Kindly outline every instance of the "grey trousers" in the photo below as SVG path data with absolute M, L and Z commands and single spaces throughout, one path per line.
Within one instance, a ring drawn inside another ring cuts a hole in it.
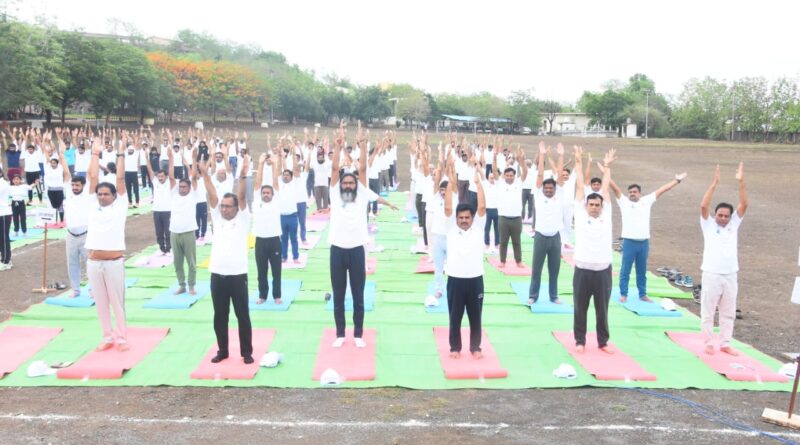
M 500 245 L 500 260 L 503 264 L 506 262 L 509 238 L 511 239 L 515 261 L 518 263 L 522 263 L 521 250 L 521 239 L 522 223 L 520 217 L 508 217 L 500 216 L 499 219 Z
M 66 256 L 69 280 L 71 288 L 76 291 L 79 291 L 81 278 L 81 267 L 87 260 L 88 256 L 88 252 L 84 247 L 87 235 L 85 232 L 80 236 L 76 237 L 68 232 L 66 236 Z M 84 232 L 84 229 L 82 229 L 76 233 Z
M 188 267 L 188 287 L 194 287 L 196 283 L 196 240 L 194 231 L 180 233 L 170 233 L 173 256 L 173 261 L 179 286 L 185 287 L 187 282 L 184 270 L 184 258 Z
M 532 270 L 531 283 L 529 291 L 529 297 L 537 302 L 541 285 L 541 279 L 545 258 L 547 256 L 548 276 L 548 288 L 550 301 L 554 301 L 558 298 L 557 283 L 560 268 L 561 256 L 561 240 L 559 232 L 552 236 L 546 236 L 536 232 L 534 239 L 534 246 L 532 264 Z

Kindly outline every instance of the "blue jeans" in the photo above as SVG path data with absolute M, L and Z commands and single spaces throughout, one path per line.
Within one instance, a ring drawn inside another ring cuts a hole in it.
M 306 242 L 306 223 L 307 205 L 306 201 L 301 203 L 299 201 L 296 205 L 297 209 L 297 219 L 299 224 L 300 232 L 300 238 L 302 242 Z
M 435 291 L 443 291 L 445 286 L 444 275 L 444 264 L 447 258 L 447 235 L 435 234 L 433 236 L 433 254 L 435 269 Z
M 281 215 L 281 221 L 282 233 L 281 237 L 282 249 L 282 258 L 284 261 L 288 259 L 288 245 L 290 240 L 291 242 L 293 259 L 296 260 L 299 258 L 297 234 L 298 222 L 297 214 L 295 213 L 288 215 Z
M 632 268 L 635 263 L 636 270 L 636 283 L 640 298 L 647 295 L 646 286 L 646 279 L 647 261 L 649 253 L 649 240 L 643 240 L 623 239 L 622 244 L 622 262 L 619 280 L 620 296 L 628 296 L 629 279 Z
M 491 246 L 496 246 L 500 244 L 498 224 L 498 209 L 494 208 L 493 209 L 487 208 L 486 211 L 486 218 L 484 230 L 484 244 L 488 246 L 490 243 L 490 233 L 492 225 L 494 225 L 494 244 L 491 244 Z

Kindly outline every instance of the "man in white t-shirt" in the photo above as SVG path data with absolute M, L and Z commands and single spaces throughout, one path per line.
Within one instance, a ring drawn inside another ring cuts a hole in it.
M 197 178 L 194 171 L 189 172 L 191 180 L 185 178 L 175 181 L 174 172 L 170 168 L 170 184 L 177 182 L 177 186 L 172 188 L 171 193 L 169 231 L 174 265 L 179 287 L 175 292 L 175 296 L 187 292 L 191 295 L 196 295 L 196 237 L 195 233 L 197 229 L 196 207 L 197 201 L 196 193 L 197 187 Z M 188 281 L 184 271 L 184 258 L 188 269 Z
M 345 342 L 345 296 L 349 283 L 353 304 L 354 339 L 356 347 L 363 348 L 367 343 L 362 339 L 364 312 L 364 290 L 366 279 L 366 253 L 365 246 L 369 243 L 367 214 L 364 210 L 368 202 L 375 200 L 396 210 L 397 208 L 367 188 L 367 147 L 360 130 L 358 136 L 361 156 L 359 164 L 358 179 L 354 174 L 346 173 L 340 177 L 340 158 L 344 139 L 343 128 L 336 135 L 331 184 L 331 210 L 329 234 L 330 250 L 330 274 L 333 293 L 334 315 L 337 337 L 332 346 L 339 349 Z
M 211 363 L 219 363 L 229 357 L 228 326 L 230 307 L 232 303 L 238 323 L 238 330 L 241 356 L 245 364 L 253 364 L 252 327 L 249 314 L 247 273 L 248 269 L 248 242 L 251 224 L 251 214 L 248 209 L 245 197 L 246 173 L 249 169 L 249 156 L 245 156 L 243 160 L 237 194 L 227 193 L 219 198 L 209 176 L 205 161 L 199 161 L 201 171 L 208 195 L 208 203 L 211 213 L 214 230 L 211 253 L 209 262 L 210 286 L 214 310 L 214 328 L 218 345 L 218 353 L 211 359 Z
M 675 175 L 674 179 L 650 194 L 642 196 L 640 184 L 632 184 L 627 187 L 628 197 L 624 196 L 616 183 L 612 181 L 610 186 L 616 196 L 621 215 L 622 229 L 621 235 L 622 241 L 622 264 L 619 278 L 620 302 L 626 303 L 628 294 L 628 285 L 632 268 L 635 264 L 636 272 L 636 280 L 639 299 L 649 302 L 653 301 L 647 296 L 646 283 L 647 260 L 649 253 L 650 223 L 651 207 L 662 194 L 670 190 L 678 184 L 686 177 L 688 173 L 684 172 Z
M 522 184 L 527 178 L 528 170 L 525 161 L 524 153 L 518 144 L 517 151 L 522 169 L 521 176 L 517 177 L 516 170 L 510 166 L 505 168 L 502 172 L 496 168 L 498 162 L 496 150 L 494 155 L 493 164 L 496 169 L 495 173 L 500 179 L 498 186 L 498 208 L 500 235 L 500 267 L 505 267 L 508 245 L 510 239 L 513 249 L 514 259 L 518 267 L 522 267 L 521 240 L 522 223 L 521 219 L 522 209 Z
M 276 153 L 274 157 L 277 161 L 273 168 L 269 169 L 271 185 L 265 184 L 263 176 L 266 170 L 267 154 L 261 154 L 254 184 L 254 194 L 258 193 L 259 199 L 252 204 L 253 218 L 252 232 L 255 237 L 255 258 L 257 263 L 259 296 L 256 304 L 264 304 L 269 294 L 269 269 L 272 268 L 272 294 L 276 305 L 281 305 L 281 277 L 282 269 L 281 220 L 279 194 L 279 183 L 278 174 L 281 169 L 279 164 L 281 157 Z
M 72 289 L 71 297 L 76 297 L 80 295 L 81 267 L 86 261 L 88 257 L 88 252 L 85 247 L 91 210 L 96 203 L 96 198 L 90 194 L 89 189 L 86 185 L 86 176 L 71 176 L 70 188 L 65 188 L 65 199 L 63 203 L 67 235 L 65 240 L 66 248 L 66 260 L 70 285 Z M 64 144 L 60 144 L 59 157 L 65 162 Z
M 706 192 L 701 203 L 701 217 L 700 221 L 704 239 L 703 261 L 701 266 L 702 274 L 701 309 L 701 330 L 705 340 L 705 353 L 714 354 L 713 336 L 714 314 L 719 310 L 720 342 L 720 351 L 735 356 L 739 353 L 730 347 L 736 315 L 736 303 L 738 291 L 738 230 L 748 206 L 748 196 L 744 179 L 743 163 L 740 163 L 735 176 L 739 186 L 739 202 L 735 210 L 730 203 L 721 202 L 717 205 L 712 216 L 710 213 L 711 200 L 720 180 L 720 168 L 717 164 L 713 181 Z
M 610 354 L 614 351 L 607 347 L 610 336 L 607 317 L 612 283 L 612 205 L 609 201 L 609 184 L 611 177 L 611 165 L 616 159 L 616 150 L 611 148 L 604 158 L 603 186 L 600 194 L 594 193 L 584 196 L 582 164 L 582 147 L 575 147 L 575 168 L 577 181 L 575 198 L 575 229 L 576 239 L 574 255 L 575 267 L 573 278 L 573 290 L 574 310 L 573 331 L 576 344 L 576 352 L 584 353 L 586 345 L 587 315 L 590 299 L 594 297 L 597 343 L 600 350 Z
M 125 306 L 125 272 L 124 267 L 125 239 L 125 226 L 127 215 L 127 201 L 123 175 L 116 177 L 116 184 L 99 183 L 99 166 L 102 147 L 99 138 L 95 138 L 89 170 L 89 194 L 97 200 L 96 204 L 91 206 L 89 217 L 85 247 L 88 251 L 87 273 L 91 295 L 95 302 L 103 334 L 103 341 L 95 350 L 103 352 L 116 344 L 118 351 L 127 351 L 129 347 L 127 340 Z M 116 329 L 112 328 L 111 315 L 112 307 L 116 323 Z M 116 156 L 120 162 L 124 157 L 120 146 Z
M 446 168 L 450 177 L 455 176 L 454 167 L 451 158 L 447 166 L 440 157 L 438 168 L 434 171 L 434 179 L 431 185 L 436 184 L 436 189 L 426 204 L 426 210 L 431 221 L 432 253 L 434 259 L 435 297 L 440 298 L 445 290 L 444 267 L 447 260 L 447 235 L 451 227 L 455 225 L 455 215 L 445 216 L 445 199 L 454 199 L 458 201 L 455 190 L 456 184 L 446 179 L 442 180 Z M 420 153 L 425 164 L 427 163 L 426 149 Z M 453 189 L 448 196 L 447 189 Z
M 20 161 L 25 174 L 25 181 L 31 188 L 28 192 L 28 205 L 32 205 L 33 191 L 35 189 L 41 205 L 42 199 L 41 180 L 43 180 L 39 164 L 44 162 L 44 158 L 41 149 L 31 144 L 30 143 L 20 157 Z M 40 179 L 40 183 L 36 181 Z
M 461 326 L 465 308 L 469 319 L 470 329 L 470 351 L 473 359 L 481 359 L 483 355 L 480 347 L 482 331 L 481 316 L 484 292 L 483 271 L 484 256 L 483 233 L 486 213 L 485 202 L 481 178 L 483 172 L 475 171 L 474 180 L 477 185 L 478 202 L 477 209 L 473 209 L 469 204 L 461 203 L 454 210 L 452 196 L 454 187 L 448 187 L 445 198 L 444 216 L 448 218 L 455 214 L 456 225 L 450 228 L 447 234 L 447 250 L 449 254 L 446 270 L 448 276 L 447 289 L 449 316 L 449 335 L 450 357 L 456 359 L 460 358 L 462 346 L 461 335 Z
M 564 201 L 568 201 L 574 206 L 574 198 L 563 193 L 563 178 L 559 177 L 558 181 L 552 178 L 544 179 L 544 160 L 547 156 L 547 150 L 544 143 L 539 143 L 539 149 L 537 175 L 535 187 L 533 191 L 533 199 L 536 210 L 534 245 L 532 261 L 532 272 L 529 293 L 528 305 L 532 305 L 538 301 L 541 284 L 541 277 L 545 261 L 547 259 L 549 300 L 554 303 L 560 304 L 557 285 L 561 262 L 561 253 L 562 241 L 560 232 L 563 226 L 563 213 Z M 563 147 L 559 142 L 558 146 L 559 156 L 559 163 L 563 165 Z
M 329 183 L 331 176 L 331 171 L 332 167 L 331 161 L 326 158 L 324 151 L 321 149 L 316 152 L 315 159 L 310 160 L 310 167 L 314 174 L 314 196 L 317 208 L 317 212 L 329 212 L 330 192 Z
M 152 209 L 156 240 L 163 255 L 167 255 L 171 250 L 171 240 L 169 234 L 171 211 L 171 193 L 175 186 L 175 171 L 173 167 L 174 157 L 172 150 L 167 150 L 168 161 L 166 170 L 159 170 L 155 175 L 149 162 L 147 166 L 153 187 L 152 204 Z

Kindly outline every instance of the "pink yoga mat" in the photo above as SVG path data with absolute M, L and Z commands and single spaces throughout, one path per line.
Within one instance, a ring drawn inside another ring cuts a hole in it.
M 26 326 L 7 326 L 0 334 L 0 378 L 14 371 L 23 363 L 31 358 L 61 332 L 61 328 L 30 327 Z
M 469 349 L 469 328 L 461 328 L 462 344 L 461 358 L 456 359 L 450 358 L 449 327 L 434 327 L 433 330 L 442 368 L 447 379 L 473 379 L 496 378 L 505 378 L 508 374 L 507 370 L 503 368 L 486 334 L 486 330 L 482 330 L 481 348 L 484 358 L 477 360 L 473 358 Z
M 367 275 L 371 275 L 375 273 L 377 265 L 377 258 L 373 257 L 369 257 L 367 258 L 366 259 L 366 273 Z
M 530 267 L 529 267 L 523 263 L 523 267 L 518 267 L 512 258 L 507 258 L 507 262 L 505 263 L 505 267 L 500 268 L 500 261 L 498 257 L 491 256 L 487 258 L 488 262 L 497 270 L 507 275 L 512 276 L 530 276 L 532 272 Z
M 164 255 L 159 251 L 148 256 L 140 258 L 135 262 L 135 266 L 139 267 L 150 268 L 158 268 L 165 267 L 169 265 L 173 264 L 173 255 Z
M 702 333 L 696 332 L 683 332 L 667 331 L 666 334 L 676 343 L 693 354 L 715 371 L 734 381 L 781 382 L 788 382 L 788 377 L 775 372 L 763 364 L 739 351 L 739 356 L 734 356 L 721 352 L 715 342 L 715 354 L 711 355 L 704 353 L 705 343 Z
M 268 351 L 276 333 L 276 329 L 268 328 L 260 328 L 252 330 L 253 352 L 254 364 L 245 364 L 240 354 L 240 344 L 238 334 L 238 329 L 229 329 L 229 358 L 215 364 L 209 361 L 216 355 L 218 349 L 216 343 L 211 347 L 198 366 L 191 374 L 191 379 L 209 379 L 218 380 L 222 379 L 239 380 L 246 380 L 253 379 L 259 369 L 259 360 Z
M 318 243 L 320 240 L 320 236 L 315 235 L 307 234 L 306 238 L 306 242 L 305 244 L 301 242 L 299 244 L 299 248 L 305 250 L 310 250 L 314 248 Z
M 328 220 L 307 220 L 306 225 L 306 230 L 310 232 L 320 232 L 324 230 L 328 224 Z
M 610 342 L 607 346 L 615 353 L 609 354 L 599 350 L 595 332 L 587 332 L 585 353 L 577 353 L 575 349 L 575 342 L 573 332 L 569 331 L 552 331 L 555 337 L 581 366 L 598 380 L 617 380 L 656 381 L 656 376 L 647 372 L 634 360 Z
M 374 380 L 376 373 L 376 329 L 364 329 L 363 338 L 368 345 L 364 348 L 357 348 L 354 343 L 352 328 L 346 330 L 346 340 L 343 346 L 335 349 L 332 344 L 336 337 L 335 329 L 327 328 L 323 332 L 318 351 L 317 357 L 312 376 L 312 380 L 319 380 L 323 372 L 327 369 L 332 369 L 338 373 L 344 381 Z
M 434 273 L 435 269 L 434 262 L 428 262 L 429 256 L 425 256 L 420 259 L 414 273 Z
M 325 221 L 325 222 L 329 221 L 330 217 L 330 213 L 329 212 L 323 213 L 319 212 L 315 212 L 307 216 L 307 221 Z
M 287 261 L 282 263 L 282 269 L 303 269 L 307 266 L 308 256 L 306 253 L 300 253 L 298 259 L 299 263 L 295 263 L 293 259 L 289 258 Z
M 122 377 L 124 371 L 131 369 L 150 353 L 168 333 L 169 328 L 158 328 L 128 327 L 127 331 L 130 350 L 121 352 L 114 347 L 102 352 L 93 351 L 83 357 L 76 363 L 64 369 L 60 369 L 57 373 L 58 379 L 117 379 Z

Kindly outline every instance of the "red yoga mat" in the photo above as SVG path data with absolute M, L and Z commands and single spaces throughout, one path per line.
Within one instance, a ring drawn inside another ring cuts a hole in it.
M 61 328 L 30 327 L 26 326 L 7 326 L 0 334 L 0 378 L 14 371 L 23 363 L 31 358 L 61 332 Z
M 435 269 L 434 262 L 430 262 L 428 256 L 423 256 L 425 257 L 420 258 L 414 273 L 434 273 Z
M 375 273 L 377 265 L 377 258 L 373 257 L 369 257 L 367 258 L 366 259 L 366 273 L 367 275 L 371 275 Z
M 507 258 L 507 262 L 505 263 L 505 267 L 500 267 L 500 261 L 498 257 L 493 257 L 488 257 L 488 262 L 497 270 L 507 275 L 512 276 L 530 276 L 532 272 L 530 267 L 523 263 L 523 267 L 518 267 L 513 259 L 514 258 Z
M 486 330 L 482 330 L 481 347 L 484 357 L 478 360 L 474 359 L 469 350 L 469 328 L 461 328 L 463 350 L 459 359 L 450 358 L 449 327 L 434 327 L 433 330 L 442 368 L 447 379 L 470 379 L 503 378 L 507 377 L 508 373 L 502 366 L 486 334 Z
M 308 215 L 307 216 L 307 220 L 310 221 L 324 221 L 326 222 L 330 220 L 330 213 L 328 212 L 314 212 Z
M 130 349 L 122 353 L 114 347 L 102 352 L 92 351 L 74 364 L 57 372 L 57 378 L 62 379 L 117 379 L 122 377 L 124 371 L 131 369 L 150 353 L 168 333 L 169 328 L 157 328 L 129 327 L 127 331 Z
M 254 378 L 259 369 L 259 359 L 267 352 L 276 333 L 276 329 L 268 328 L 252 330 L 253 352 L 254 364 L 245 364 L 240 356 L 240 346 L 238 334 L 238 329 L 229 329 L 229 349 L 230 357 L 216 364 L 209 361 L 217 354 L 217 344 L 213 345 L 190 376 L 193 379 L 209 379 L 218 380 L 222 379 L 239 380 L 248 380 Z
M 286 270 L 287 269 L 304 269 L 307 265 L 308 257 L 308 253 L 299 253 L 298 259 L 296 264 L 293 259 L 289 256 L 288 260 L 282 263 L 282 269 Z
M 705 354 L 705 342 L 702 334 L 698 332 L 683 332 L 667 331 L 666 334 L 676 343 L 692 353 L 713 370 L 725 376 L 730 380 L 735 381 L 780 382 L 788 382 L 788 377 L 777 373 L 753 358 L 738 351 L 740 355 L 736 356 L 721 352 L 717 347 L 714 355 Z
M 327 369 L 332 369 L 338 373 L 344 381 L 374 380 L 376 373 L 376 329 L 364 329 L 362 338 L 368 343 L 365 348 L 357 348 L 354 343 L 352 328 L 346 330 L 346 342 L 339 348 L 333 348 L 332 344 L 336 338 L 335 328 L 327 328 L 323 332 L 312 376 L 312 380 L 319 380 L 323 372 Z
M 555 337 L 581 366 L 598 380 L 617 380 L 656 381 L 656 376 L 647 372 L 634 360 L 610 342 L 607 346 L 615 353 L 609 354 L 599 350 L 596 338 L 596 333 L 592 332 L 587 333 L 586 346 L 584 353 L 576 353 L 573 331 L 552 331 Z

